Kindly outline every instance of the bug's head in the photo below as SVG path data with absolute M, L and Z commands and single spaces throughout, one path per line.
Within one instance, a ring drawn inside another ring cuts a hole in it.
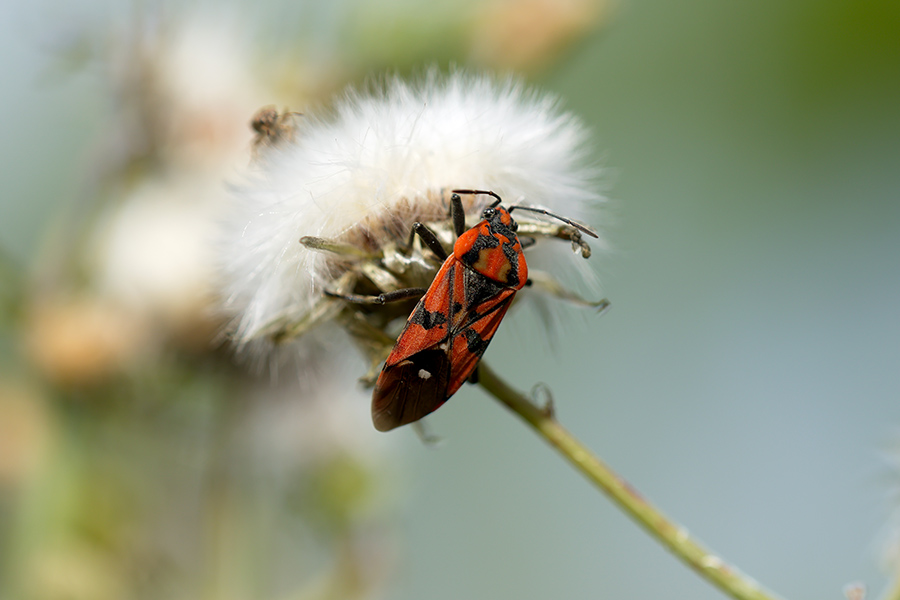
M 518 225 L 512 217 L 507 209 L 499 206 L 500 200 L 498 200 L 482 211 L 482 219 L 488 222 L 492 229 L 510 229 L 515 232 L 518 228 Z

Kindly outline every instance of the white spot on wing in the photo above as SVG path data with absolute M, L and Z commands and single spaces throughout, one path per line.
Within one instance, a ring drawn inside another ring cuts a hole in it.
M 420 369 L 418 373 L 418 375 L 421 379 L 426 380 L 430 378 L 432 376 L 430 372 L 424 369 Z

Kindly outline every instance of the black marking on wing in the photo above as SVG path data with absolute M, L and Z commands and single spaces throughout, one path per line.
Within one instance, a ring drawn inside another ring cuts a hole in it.
M 507 280 L 507 284 L 511 287 L 516 287 L 520 284 L 519 273 L 519 253 L 516 248 L 517 244 L 517 238 L 513 235 L 508 243 L 505 243 L 501 246 L 505 256 L 510 263 L 511 267 L 506 276 Z
M 499 284 L 479 273 L 471 269 L 466 269 L 464 285 L 466 306 L 470 308 L 472 314 L 476 314 L 478 307 L 486 301 L 500 293 L 506 287 Z
M 413 312 L 408 322 L 420 326 L 426 330 L 429 330 L 437 326 L 446 324 L 448 320 L 447 315 L 439 311 L 428 311 L 425 307 L 423 302 L 419 302 Z
M 477 331 L 471 328 L 464 330 L 464 335 L 466 339 L 467 347 L 468 351 L 477 356 L 482 356 L 488 346 L 490 340 L 484 340 Z

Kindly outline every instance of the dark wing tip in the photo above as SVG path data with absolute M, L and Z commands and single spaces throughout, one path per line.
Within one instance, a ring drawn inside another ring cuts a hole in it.
M 384 369 L 378 379 L 373 393 L 372 410 L 372 419 L 376 430 L 384 432 L 417 421 L 438 408 L 446 401 L 451 364 L 447 352 L 437 349 L 429 349 L 417 353 L 393 366 Z

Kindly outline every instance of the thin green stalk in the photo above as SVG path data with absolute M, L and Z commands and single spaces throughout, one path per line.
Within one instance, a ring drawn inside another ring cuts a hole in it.
M 479 369 L 479 382 L 485 390 L 521 417 L 571 464 L 668 549 L 703 577 L 729 595 L 740 600 L 774 600 L 779 597 L 764 589 L 754 581 L 726 563 L 701 545 L 684 528 L 670 520 L 660 511 L 636 492 L 628 483 L 594 455 L 591 451 L 560 425 L 553 415 L 552 406 L 538 407 L 528 398 L 502 381 L 488 366 L 481 362 Z
M 890 586 L 886 592 L 882 595 L 882 600 L 900 600 L 900 574 L 894 578 Z

